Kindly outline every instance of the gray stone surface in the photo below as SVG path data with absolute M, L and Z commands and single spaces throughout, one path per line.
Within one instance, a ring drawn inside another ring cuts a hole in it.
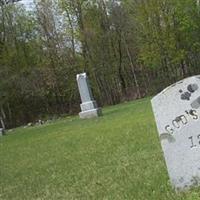
M 200 75 L 188 78 L 174 84 L 163 91 L 152 99 L 152 105 L 158 130 L 165 159 L 167 167 L 171 182 L 173 186 L 177 190 L 182 190 L 195 186 L 200 185 Z
M 94 100 L 91 90 L 88 79 L 86 73 L 81 73 L 83 74 L 78 74 L 77 77 L 77 81 L 79 90 L 82 103 L 87 102 Z
M 98 116 L 102 115 L 102 113 L 101 108 L 98 108 L 90 110 L 80 112 L 79 115 L 81 119 L 85 119 L 89 118 L 100 117 Z
M 81 110 L 84 111 L 92 110 L 93 109 L 97 108 L 97 104 L 96 101 L 90 101 L 88 102 L 83 103 L 79 106 L 81 106 Z
M 5 133 L 3 128 L 0 128 L 0 136 L 3 136 Z
M 86 73 L 82 73 L 77 75 L 77 81 L 79 90 L 82 103 L 80 106 L 82 112 L 79 113 L 80 118 L 84 119 L 85 118 L 91 118 L 100 116 L 102 114 L 101 109 L 102 108 L 98 108 L 97 104 L 93 97 L 93 96 L 89 83 Z

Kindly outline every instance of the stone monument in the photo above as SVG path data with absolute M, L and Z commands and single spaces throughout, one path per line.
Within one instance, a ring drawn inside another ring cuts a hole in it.
M 5 132 L 3 128 L 0 128 L 0 136 L 2 136 L 6 133 Z
M 164 90 L 159 94 L 152 99 L 152 105 L 162 147 L 170 179 L 173 186 L 176 190 L 182 190 L 187 189 L 191 187 L 200 185 L 200 74 L 183 80 L 174 84 L 170 86 Z
M 79 113 L 80 118 L 84 119 L 86 118 L 90 118 L 97 117 L 101 115 L 101 108 L 98 108 L 97 104 L 93 97 L 91 89 L 89 83 L 86 73 L 81 73 L 83 74 L 77 74 L 77 81 L 79 90 L 82 103 L 80 106 L 82 112 Z
M 5 125 L 2 117 L 0 115 L 0 125 L 1 123 L 0 132 L 0 136 L 6 135 L 5 134 Z

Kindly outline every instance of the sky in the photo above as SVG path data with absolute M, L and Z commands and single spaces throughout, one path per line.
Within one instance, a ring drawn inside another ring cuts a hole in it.
M 21 3 L 23 3 L 26 7 L 27 9 L 31 9 L 31 8 L 33 5 L 33 0 L 22 0 Z

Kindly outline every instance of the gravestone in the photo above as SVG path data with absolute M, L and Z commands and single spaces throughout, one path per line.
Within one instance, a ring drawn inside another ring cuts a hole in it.
M 0 115 L 0 125 L 1 123 L 0 132 L 0 136 L 6 135 L 5 134 L 5 125 L 2 117 Z
M 3 136 L 5 133 L 3 128 L 0 128 L 0 136 Z
M 162 147 L 170 179 L 173 186 L 176 190 L 182 190 L 187 189 L 191 187 L 200 185 L 200 74 L 183 80 L 174 84 L 170 86 L 164 90 L 159 94 L 152 99 L 152 105 Z
M 82 103 L 80 106 L 82 112 L 79 113 L 80 118 L 84 119 L 86 118 L 90 118 L 97 117 L 101 115 L 101 108 L 98 108 L 97 104 L 93 97 L 91 89 L 89 83 L 86 73 L 82 73 L 77 75 L 77 81 L 79 90 Z

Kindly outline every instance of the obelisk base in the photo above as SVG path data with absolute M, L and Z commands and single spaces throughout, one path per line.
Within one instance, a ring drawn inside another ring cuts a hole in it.
M 102 115 L 102 111 L 101 108 L 98 108 L 90 110 L 80 112 L 79 115 L 81 119 L 87 119 L 101 116 Z

